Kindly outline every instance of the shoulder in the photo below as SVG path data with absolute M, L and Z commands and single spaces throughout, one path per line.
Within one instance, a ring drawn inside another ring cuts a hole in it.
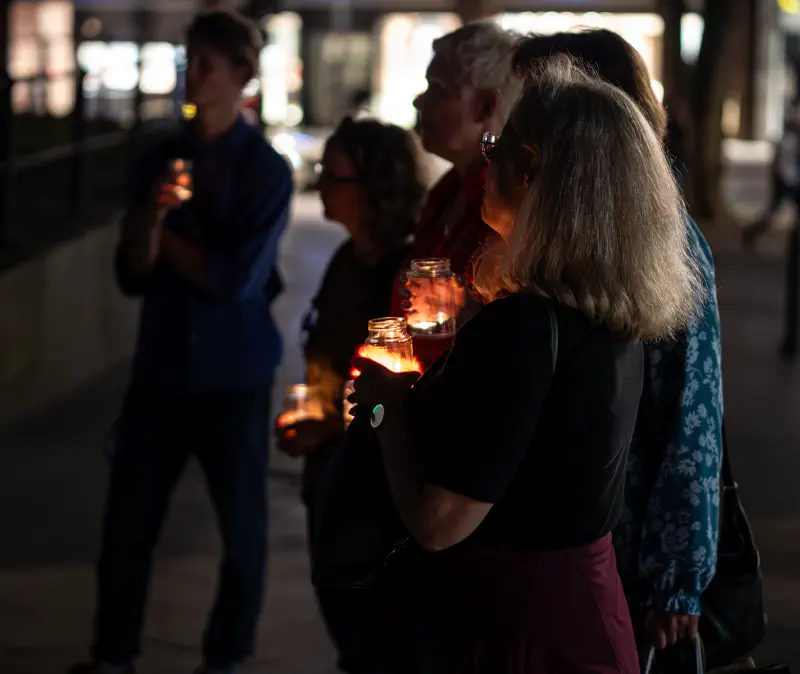
M 328 273 L 341 267 L 350 266 L 354 259 L 354 245 L 352 239 L 348 238 L 335 251 L 330 259 L 328 266 Z
M 550 300 L 528 293 L 515 293 L 484 306 L 477 315 L 460 330 L 457 337 L 458 341 L 486 340 L 494 342 L 505 351 L 531 348 L 531 344 L 546 340 L 549 345 L 551 330 L 551 311 L 547 308 Z
M 242 142 L 250 169 L 258 172 L 272 183 L 291 184 L 292 180 L 292 172 L 288 162 L 263 136 L 258 128 L 248 125 L 242 132 Z
M 688 214 L 684 214 L 684 222 L 689 246 L 692 253 L 704 273 L 713 277 L 714 273 L 714 264 L 713 257 L 710 246 L 697 225 L 694 221 Z
M 412 249 L 411 243 L 404 243 L 397 246 L 387 253 L 381 260 L 378 266 L 380 275 L 388 274 L 393 279 L 400 267 L 407 259 Z

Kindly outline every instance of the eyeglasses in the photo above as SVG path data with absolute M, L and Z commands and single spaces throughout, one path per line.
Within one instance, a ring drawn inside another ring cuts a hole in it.
M 481 150 L 483 155 L 487 161 L 491 161 L 493 156 L 497 157 L 497 152 L 500 139 L 499 135 L 487 132 L 481 137 Z M 539 156 L 539 150 L 536 144 L 523 143 L 518 149 L 519 157 L 528 157 L 527 161 L 537 161 Z
M 488 132 L 483 134 L 480 142 L 481 144 L 481 150 L 483 155 L 487 161 L 490 161 L 493 154 L 500 139 L 498 135 Z
M 357 176 L 338 176 L 331 173 L 329 169 L 319 162 L 314 169 L 317 179 L 317 183 L 321 183 L 325 182 L 329 183 L 346 184 L 351 184 L 360 183 L 361 181 Z

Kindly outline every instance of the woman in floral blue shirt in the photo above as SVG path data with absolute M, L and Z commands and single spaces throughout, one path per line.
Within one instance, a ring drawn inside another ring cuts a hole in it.
M 650 635 L 658 648 L 695 634 L 700 608 L 700 596 L 713 578 L 716 562 L 719 506 L 723 408 L 719 317 L 716 296 L 713 261 L 707 244 L 693 222 L 686 217 L 688 241 L 703 272 L 707 290 L 702 310 L 687 330 L 673 340 L 645 345 L 645 378 L 636 431 L 628 460 L 624 515 L 614 535 L 620 574 L 623 580 L 635 624 L 643 622 L 636 617 L 650 614 Z
M 636 430 L 629 456 L 623 519 L 614 534 L 619 569 L 641 647 L 648 641 L 661 648 L 693 635 L 697 630 L 701 595 L 714 575 L 717 548 L 723 411 L 719 319 L 712 257 L 708 246 L 695 224 L 686 216 L 687 242 L 705 278 L 705 298 L 700 311 L 688 329 L 672 340 L 645 346 L 645 379 Z M 519 74 L 535 75 L 540 60 L 563 52 L 592 66 L 600 76 L 624 90 L 636 102 L 660 139 L 665 137 L 668 117 L 653 92 L 647 67 L 638 52 L 620 36 L 607 30 L 589 30 L 531 37 L 521 41 L 514 63 Z

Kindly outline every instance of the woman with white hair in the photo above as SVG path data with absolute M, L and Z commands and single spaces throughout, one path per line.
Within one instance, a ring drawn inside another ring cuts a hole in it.
M 420 114 L 419 130 L 425 150 L 451 163 L 453 167 L 432 189 L 415 232 L 415 241 L 409 259 L 430 258 L 448 258 L 453 271 L 460 276 L 469 275 L 472 259 L 493 232 L 483 221 L 481 211 L 487 162 L 480 152 L 480 139 L 485 132 L 502 128 L 520 91 L 520 80 L 511 67 L 517 38 L 493 22 L 469 24 L 436 40 L 433 45 L 434 55 L 426 73 L 427 89 L 416 98 L 415 104 Z M 396 281 L 392 315 L 402 316 L 407 265 L 402 265 Z M 415 352 L 425 365 L 431 364 L 449 344 L 440 340 L 439 346 L 415 344 Z M 463 307 L 468 299 L 462 288 L 455 287 L 458 307 Z

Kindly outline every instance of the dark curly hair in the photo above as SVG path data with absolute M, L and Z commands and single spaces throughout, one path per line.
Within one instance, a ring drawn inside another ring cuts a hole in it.
M 381 246 L 394 246 L 404 241 L 412 232 L 419 217 L 426 191 L 421 161 L 421 154 L 418 141 L 413 133 L 392 124 L 386 124 L 371 119 L 357 120 L 346 116 L 328 140 L 328 146 L 335 146 L 343 151 L 352 165 L 361 185 L 369 230 L 374 243 Z

